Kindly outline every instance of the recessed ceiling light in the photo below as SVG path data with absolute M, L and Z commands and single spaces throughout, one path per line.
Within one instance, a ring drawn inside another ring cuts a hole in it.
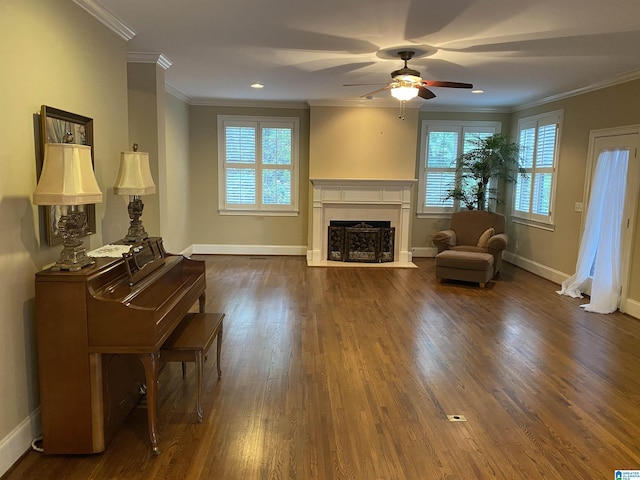
M 475 89 L 471 91 L 471 93 L 476 94 L 480 94 L 484 93 L 484 90 L 480 89 Z
M 260 83 L 253 83 L 255 84 L 251 84 L 251 87 L 255 89 L 260 89 L 264 88 L 264 85 Z

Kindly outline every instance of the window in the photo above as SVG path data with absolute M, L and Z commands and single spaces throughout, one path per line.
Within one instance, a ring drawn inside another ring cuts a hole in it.
M 520 148 L 520 162 L 527 176 L 518 176 L 514 194 L 514 217 L 548 225 L 553 225 L 553 206 L 559 133 L 562 116 L 562 111 L 556 111 L 551 113 L 520 119 L 518 126 L 518 141 Z
M 218 116 L 218 135 L 219 209 L 222 214 L 294 215 L 298 213 L 298 142 L 299 122 L 298 118 L 282 117 L 256 117 Z
M 453 199 L 446 199 L 447 192 L 460 182 L 455 163 L 456 157 L 474 147 L 469 141 L 481 138 L 485 138 L 500 132 L 500 122 L 463 122 L 423 121 L 421 132 L 419 188 L 420 202 L 418 206 L 418 215 L 427 216 L 449 213 L 460 208 Z

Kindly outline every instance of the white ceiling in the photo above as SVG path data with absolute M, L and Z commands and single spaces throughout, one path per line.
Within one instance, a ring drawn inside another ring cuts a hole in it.
M 430 100 L 414 99 L 411 103 L 429 108 L 510 108 L 573 91 L 640 77 L 640 0 L 625 0 L 407 0 L 75 0 L 103 7 L 136 33 L 128 43 L 129 52 L 162 53 L 172 64 L 165 76 L 167 83 L 194 103 L 235 100 L 309 102 L 389 102 L 388 91 L 371 101 L 358 98 L 377 86 L 346 87 L 342 84 L 388 82 L 392 71 L 403 66 L 393 55 L 406 46 L 422 55 L 408 63 L 426 79 L 467 82 L 486 92 L 478 95 L 467 90 L 432 88 L 437 97 Z M 254 81 L 266 85 L 261 91 L 249 87 Z

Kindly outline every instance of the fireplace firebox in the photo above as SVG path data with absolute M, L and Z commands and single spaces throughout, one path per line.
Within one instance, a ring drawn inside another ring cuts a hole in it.
M 333 261 L 378 263 L 394 261 L 394 246 L 395 228 L 390 226 L 390 221 L 330 221 L 328 229 L 328 250 L 327 259 Z

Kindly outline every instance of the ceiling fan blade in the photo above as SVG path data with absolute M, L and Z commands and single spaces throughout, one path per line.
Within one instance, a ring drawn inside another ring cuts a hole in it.
M 418 87 L 418 96 L 426 100 L 431 99 L 436 97 L 436 95 L 431 91 L 423 86 L 419 86 L 421 87 Z
M 473 85 L 469 83 L 455 82 L 445 81 L 427 80 L 423 80 L 422 82 L 424 86 L 435 87 L 460 88 L 469 89 L 473 88 Z
M 368 98 L 373 96 L 383 91 L 388 90 L 392 87 L 390 85 L 386 85 L 385 87 L 369 92 L 363 95 L 361 95 L 361 98 Z

